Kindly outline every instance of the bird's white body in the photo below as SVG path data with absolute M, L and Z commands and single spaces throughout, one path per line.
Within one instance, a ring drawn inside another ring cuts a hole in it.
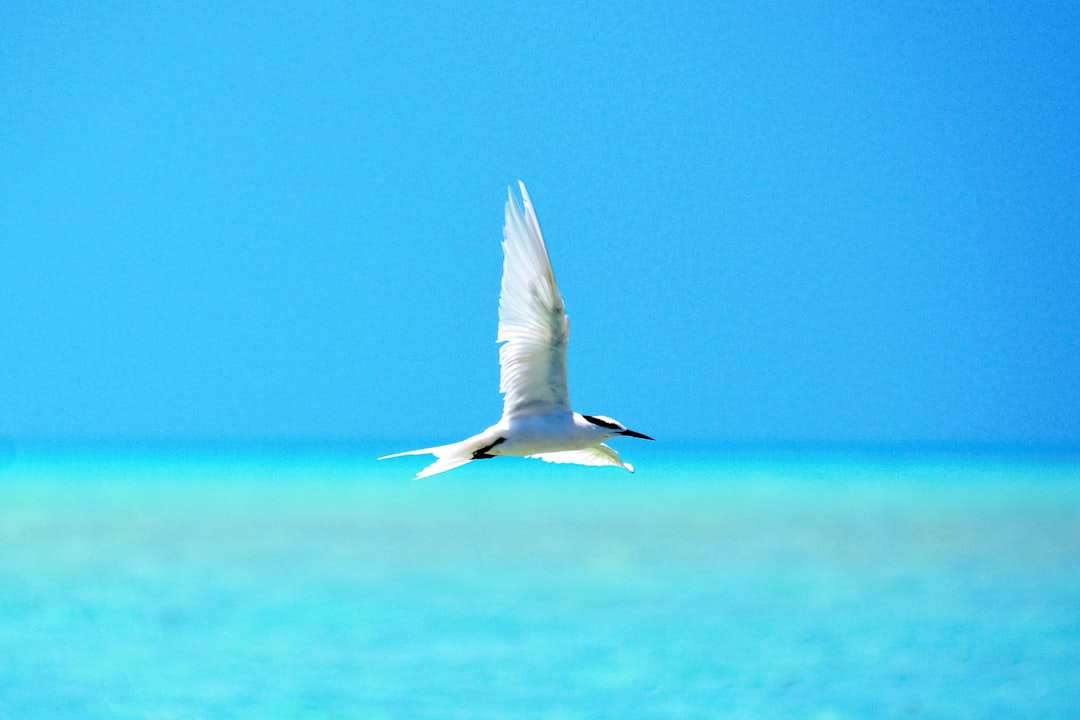
M 569 328 L 562 299 L 556 285 L 548 254 L 531 201 L 523 183 L 519 183 L 524 212 L 510 191 L 506 209 L 506 224 L 504 228 L 504 266 L 499 308 L 499 331 L 501 376 L 500 391 L 505 395 L 502 419 L 482 432 L 457 443 L 388 455 L 381 459 L 410 455 L 433 454 L 438 460 L 418 473 L 418 478 L 441 473 L 475 460 L 499 456 L 537 457 L 548 462 L 593 465 L 615 465 L 634 472 L 605 441 L 619 435 L 651 439 L 607 417 L 584 415 L 571 411 L 566 381 L 566 350 Z

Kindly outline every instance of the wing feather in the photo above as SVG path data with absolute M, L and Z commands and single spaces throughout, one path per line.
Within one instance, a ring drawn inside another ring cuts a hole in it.
M 504 418 L 570 409 L 566 373 L 566 350 L 568 338 L 568 321 L 536 215 L 524 184 L 519 182 L 524 207 L 523 211 L 510 189 L 506 206 L 503 247 L 504 261 L 499 307 L 499 324 L 497 341 L 502 344 L 500 348 L 500 390 L 504 395 Z
M 577 450 L 573 450 L 542 453 L 529 456 L 553 463 L 566 463 L 593 466 L 600 466 L 611 465 L 621 467 L 632 473 L 634 472 L 633 466 L 622 461 L 617 452 L 605 444 Z

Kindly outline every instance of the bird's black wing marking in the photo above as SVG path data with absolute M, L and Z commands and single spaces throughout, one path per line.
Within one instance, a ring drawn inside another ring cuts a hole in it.
M 490 444 L 478 449 L 473 452 L 472 457 L 473 460 L 493 458 L 494 456 L 488 453 L 491 449 L 505 441 L 505 437 L 501 437 Z

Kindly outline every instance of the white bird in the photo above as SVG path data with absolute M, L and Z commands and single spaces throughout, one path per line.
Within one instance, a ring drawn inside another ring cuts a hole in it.
M 634 472 L 605 441 L 620 435 L 653 440 L 650 436 L 630 430 L 610 417 L 583 415 L 571 410 L 568 394 L 566 367 L 568 321 L 536 215 L 524 184 L 519 182 L 525 213 L 509 188 L 505 210 L 503 274 L 499 304 L 500 392 L 505 395 L 501 421 L 480 433 L 456 443 L 388 455 L 381 459 L 412 455 L 434 454 L 437 460 L 416 474 L 417 479 L 448 471 L 475 460 L 501 456 L 535 457 L 551 463 L 570 463 L 595 466 L 614 465 Z

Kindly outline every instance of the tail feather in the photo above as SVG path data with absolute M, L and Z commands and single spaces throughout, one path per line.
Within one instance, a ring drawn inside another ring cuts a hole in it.
M 471 457 L 454 456 L 456 457 L 440 457 L 433 463 L 421 470 L 414 478 L 419 479 L 428 477 L 454 469 L 472 461 Z
M 420 479 L 448 471 L 473 461 L 473 452 L 470 440 L 439 446 L 397 453 L 380 457 L 379 460 L 387 459 L 405 456 L 430 454 L 436 456 L 437 460 L 417 473 L 414 479 Z

